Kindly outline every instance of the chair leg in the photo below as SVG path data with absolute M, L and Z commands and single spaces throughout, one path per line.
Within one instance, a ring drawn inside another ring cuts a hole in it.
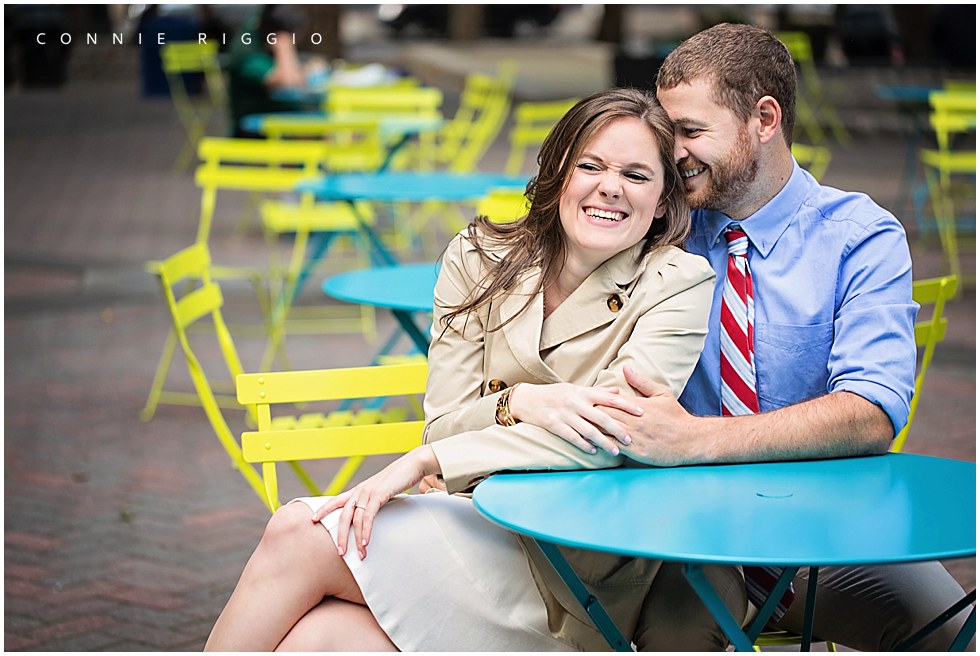
M 140 414 L 141 420 L 145 422 L 152 419 L 158 405 L 174 354 L 177 341 L 176 330 L 172 326 L 168 333 L 149 392 L 146 403 Z

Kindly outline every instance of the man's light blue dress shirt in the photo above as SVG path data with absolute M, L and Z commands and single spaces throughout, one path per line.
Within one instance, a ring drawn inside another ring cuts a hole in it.
M 911 260 L 905 232 L 898 220 L 863 194 L 845 192 L 822 185 L 795 163 L 791 178 L 775 198 L 750 217 L 738 222 L 749 238 L 748 263 L 753 278 L 755 307 L 755 359 L 760 407 L 763 413 L 835 391 L 851 391 L 881 406 L 889 416 L 897 433 L 906 424 L 914 383 L 916 355 L 914 323 L 918 307 L 911 299 Z M 698 364 L 679 401 L 694 415 L 720 416 L 720 310 L 728 257 L 723 231 L 732 220 L 718 211 L 696 210 L 687 249 L 707 258 L 718 276 L 711 311 L 708 336 Z

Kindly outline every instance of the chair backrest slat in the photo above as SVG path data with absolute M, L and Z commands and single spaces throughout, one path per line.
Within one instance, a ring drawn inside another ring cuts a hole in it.
M 957 276 L 943 276 L 945 277 L 913 281 L 913 300 L 921 305 L 915 326 L 915 345 L 921 349 L 921 355 L 908 417 L 906 425 L 898 434 L 892 444 L 891 451 L 899 452 L 903 449 L 921 397 L 926 373 L 929 367 L 937 344 L 945 339 L 948 320 L 944 315 L 946 302 L 955 296 L 958 283 Z M 923 313 L 923 309 L 931 305 L 932 309 Z
M 380 368 L 375 366 L 337 369 L 247 374 L 240 376 L 236 384 L 239 402 L 245 404 L 272 403 L 297 403 L 309 401 L 367 398 L 404 395 L 424 392 L 428 366 L 421 364 L 390 365 Z

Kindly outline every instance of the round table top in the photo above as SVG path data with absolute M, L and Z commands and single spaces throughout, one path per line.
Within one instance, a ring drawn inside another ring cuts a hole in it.
M 324 281 L 322 288 L 325 293 L 332 297 L 349 302 L 396 310 L 408 311 L 431 312 L 433 308 L 434 289 L 440 265 L 431 262 L 381 267 L 347 272 L 333 276 Z
M 889 454 L 881 456 L 814 461 L 659 468 L 625 468 L 591 471 L 503 474 L 492 476 L 478 485 L 473 496 L 477 508 L 492 520 L 509 529 L 558 544 L 636 556 L 705 563 L 793 566 L 847 565 L 923 561 L 974 555 L 976 548 L 976 463 L 907 454 Z
M 415 172 L 386 172 L 362 174 L 335 174 L 312 180 L 301 181 L 297 187 L 298 191 L 311 191 L 324 200 L 356 200 L 421 202 L 430 200 L 453 202 L 462 202 L 476 200 L 486 195 L 489 190 L 496 188 L 525 188 L 527 177 L 487 173 Z

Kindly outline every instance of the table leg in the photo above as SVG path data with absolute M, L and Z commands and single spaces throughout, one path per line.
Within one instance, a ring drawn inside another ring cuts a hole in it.
M 294 303 L 299 296 L 310 274 L 313 270 L 320 262 L 325 255 L 330 245 L 336 237 L 340 236 L 340 232 L 312 232 L 307 256 L 305 256 L 304 263 L 298 272 L 290 301 Z
M 950 648 L 950 651 L 965 651 L 968 644 L 976 632 L 976 609 L 974 608 L 971 612 L 970 616 L 961 629 Z
M 409 336 L 422 353 L 427 353 L 429 345 L 429 338 L 427 334 L 416 325 L 412 318 L 411 313 L 400 310 L 392 310 L 393 314 L 401 327 Z
M 687 579 L 737 651 L 754 651 L 753 643 L 772 615 L 776 605 L 799 569 L 791 567 L 785 569 L 747 632 L 743 631 L 739 622 L 734 618 L 705 575 L 701 563 L 685 563 L 683 570 Z
M 625 637 L 605 610 L 600 601 L 593 595 L 589 591 L 564 557 L 556 545 L 536 539 L 537 544 L 571 592 L 575 598 L 593 621 L 599 631 L 615 651 L 633 651 L 631 643 Z
M 915 645 L 976 600 L 976 590 L 972 591 L 925 626 L 896 647 L 895 651 L 909 651 Z M 951 646 L 949 651 L 960 651 L 964 650 L 971 637 L 975 634 L 975 608 L 964 624 Z
M 386 248 L 377 234 L 367 223 L 364 219 L 359 210 L 356 201 L 348 200 L 361 232 L 366 236 L 370 243 L 374 252 L 384 265 L 392 266 L 398 264 L 397 258 Z
M 790 586 L 799 568 L 790 567 L 783 570 L 774 587 L 760 609 L 747 632 L 748 639 L 753 643 L 765 627 L 774 613 L 776 606 L 786 590 Z M 723 605 L 722 610 L 728 611 Z
M 813 634 L 813 626 L 815 607 L 815 601 L 819 571 L 818 567 L 809 567 L 808 584 L 802 638 L 801 647 L 801 651 L 810 651 Z

